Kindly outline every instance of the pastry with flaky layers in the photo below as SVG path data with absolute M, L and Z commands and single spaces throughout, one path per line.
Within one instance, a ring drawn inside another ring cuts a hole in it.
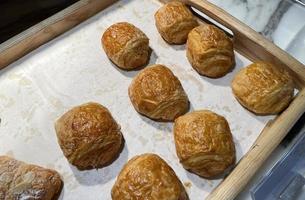
M 174 129 L 174 135 L 176 151 L 181 163 L 185 169 L 189 170 L 205 178 L 209 178 L 210 179 L 219 177 L 228 171 L 235 163 L 235 147 L 230 129 L 228 123 L 225 118 L 208 110 L 202 110 L 189 113 L 180 117 L 175 120 Z
M 131 24 L 126 22 L 120 22 L 115 24 L 114 24 L 107 29 L 104 33 L 102 37 L 102 45 L 105 52 L 112 62 L 116 64 L 119 67 L 126 70 L 131 70 L 143 66 L 148 62 L 150 54 L 149 44 L 149 40 L 147 36 L 138 28 Z
M 195 28 L 189 33 L 187 43 L 187 57 L 193 68 L 200 74 L 209 77 L 213 78 L 217 78 L 225 75 L 232 69 L 235 64 L 235 60 L 232 41 L 223 31 L 212 25 L 204 24 Z
M 161 158 L 157 155 L 153 154 L 144 154 L 142 155 L 136 156 L 127 162 L 118 176 L 116 181 L 112 189 L 111 195 L 113 200 L 188 200 L 187 194 L 182 184 L 171 167 Z
M 25 163 L 6 156 L 0 156 L 0 200 L 21 200 L 25 199 L 38 200 L 55 200 L 59 197 L 62 187 L 63 183 L 60 176 L 56 171 L 48 169 L 38 166 L 30 164 Z
M 284 110 L 289 104 L 293 98 L 294 94 L 294 83 L 292 78 L 287 71 L 281 68 L 277 67 L 270 63 L 262 62 L 258 62 L 250 65 L 240 70 L 235 76 L 231 84 L 232 90 L 237 100 L 245 107 L 249 110 L 257 114 L 263 115 L 272 114 L 276 114 Z
M 194 27 L 198 26 L 198 23 L 188 8 L 182 3 L 178 1 L 171 1 L 160 8 L 155 14 L 155 20 L 156 26 L 159 32 L 164 39 L 166 41 L 171 44 L 184 44 L 186 41 L 189 33 Z
M 133 80 L 129 88 L 129 96 L 134 107 L 139 113 L 144 115 L 150 118 L 155 120 L 166 121 L 173 121 L 177 117 L 187 112 L 189 107 L 189 103 L 188 98 L 180 82 L 176 76 L 172 73 L 170 69 L 162 65 L 153 65 L 142 70 Z
M 114 119 L 108 109 L 97 103 L 90 102 L 73 108 L 66 113 L 56 121 L 55 126 L 57 136 L 59 144 L 64 154 L 70 163 L 75 166 L 80 170 L 96 168 L 99 168 L 109 164 L 119 155 L 123 144 L 123 137 L 120 131 L 120 127 Z

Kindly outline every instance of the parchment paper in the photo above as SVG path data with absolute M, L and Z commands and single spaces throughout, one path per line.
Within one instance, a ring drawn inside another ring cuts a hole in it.
M 117 3 L 76 27 L 19 60 L 0 72 L 0 154 L 11 155 L 17 159 L 57 170 L 62 176 L 65 184 L 60 198 L 67 200 L 111 200 L 110 192 L 117 175 L 127 160 L 136 155 L 148 152 L 158 153 L 175 171 L 185 186 L 191 200 L 202 200 L 221 180 L 209 181 L 188 172 L 180 165 L 175 152 L 172 129 L 172 123 L 165 123 L 155 122 L 138 114 L 134 109 L 128 97 L 128 87 L 132 79 L 139 71 L 125 72 L 114 66 L 107 58 L 100 44 L 100 38 L 105 29 L 115 22 L 126 21 L 132 23 L 145 32 L 150 39 L 150 46 L 153 50 L 151 57 L 150 64 L 159 63 L 168 66 L 180 80 L 191 102 L 191 110 L 209 109 L 226 117 L 230 125 L 236 146 L 238 160 L 245 154 L 253 143 L 268 120 L 274 117 L 258 117 L 244 109 L 233 97 L 230 87 L 230 83 L 233 76 L 240 68 L 250 63 L 247 59 L 236 53 L 236 67 L 232 72 L 219 79 L 211 79 L 201 76 L 193 70 L 186 58 L 185 45 L 177 46 L 169 46 L 160 36 L 154 24 L 154 13 L 161 5 L 157 0 L 124 0 Z M 70 108 L 89 101 L 98 102 L 107 107 L 120 125 L 126 141 L 124 149 L 119 158 L 111 165 L 100 170 L 79 171 L 67 162 L 57 142 L 54 127 L 54 121 Z

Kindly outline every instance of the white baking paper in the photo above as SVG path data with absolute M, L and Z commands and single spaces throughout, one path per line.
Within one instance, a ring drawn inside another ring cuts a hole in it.
M 232 72 L 219 79 L 212 79 L 201 76 L 193 70 L 186 58 L 185 45 L 177 46 L 168 45 L 160 36 L 154 24 L 154 14 L 161 5 L 157 0 L 124 0 L 117 3 L 24 57 L 0 72 L 0 154 L 6 154 L 21 160 L 57 170 L 62 175 L 64 182 L 64 187 L 60 198 L 67 200 L 111 200 L 110 192 L 116 178 L 123 165 L 131 158 L 136 155 L 148 152 L 156 153 L 166 160 L 184 184 L 191 200 L 203 200 L 209 193 L 221 180 L 209 181 L 188 172 L 180 165 L 175 152 L 172 129 L 173 123 L 155 122 L 138 114 L 134 109 L 128 97 L 128 87 L 132 79 L 139 71 L 126 72 L 115 67 L 107 58 L 101 46 L 100 39 L 105 29 L 115 22 L 128 21 L 143 30 L 150 39 L 150 46 L 153 50 L 149 64 L 159 63 L 168 66 L 180 80 L 191 102 L 191 110 L 209 109 L 226 117 L 230 125 L 236 146 L 238 160 L 247 152 L 268 120 L 274 117 L 258 117 L 244 109 L 233 97 L 230 87 L 230 83 L 234 74 L 242 67 L 250 63 L 247 59 L 236 53 L 236 67 Z M 110 166 L 97 170 L 79 171 L 67 162 L 57 142 L 54 127 L 54 121 L 70 108 L 89 101 L 98 102 L 107 107 L 120 125 L 126 142 L 124 149 L 119 158 Z

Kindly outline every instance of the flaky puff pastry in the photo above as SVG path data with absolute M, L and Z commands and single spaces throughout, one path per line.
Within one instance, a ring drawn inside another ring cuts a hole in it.
M 70 163 L 74 165 L 81 170 L 103 167 L 113 161 L 120 153 L 123 141 L 123 137 L 120 131 L 120 127 L 113 118 L 107 108 L 97 103 L 90 102 L 76 107 L 67 112 L 55 122 L 55 127 L 59 144 L 64 154 Z
M 158 30 L 161 35 L 168 43 L 173 44 L 184 44 L 186 41 L 189 33 L 194 27 L 198 26 L 198 23 L 188 8 L 182 3 L 178 1 L 173 1 L 166 4 L 159 9 L 155 14 L 155 20 L 156 26 Z
M 189 105 L 188 98 L 180 82 L 176 76 L 172 73 L 170 69 L 162 65 L 153 65 L 142 70 L 133 80 L 129 88 L 129 96 L 133 105 L 138 112 L 152 119 L 164 121 L 173 121 L 177 117 L 183 114 L 188 111 Z
M 182 116 L 176 119 L 174 125 L 174 135 L 176 151 L 181 163 L 184 168 L 197 174 L 205 178 L 216 178 L 221 175 L 222 175 L 234 165 L 235 161 L 235 147 L 229 126 L 225 118 L 208 110 L 203 110 L 199 111 L 195 111 Z
M 250 65 L 240 70 L 235 76 L 231 84 L 233 92 L 238 101 L 245 107 L 249 110 L 255 113 L 264 115 L 269 114 L 276 114 L 280 112 L 286 108 L 289 104 L 293 97 L 294 93 L 294 83 L 292 78 L 288 72 L 269 63 L 263 62 L 258 62 Z
M 184 188 L 182 184 L 171 167 L 161 158 L 157 155 L 153 154 L 143 154 L 139 156 L 136 156 L 127 162 L 118 176 L 116 181 L 112 189 L 111 196 L 112 194 L 112 200 L 188 200 L 188 197 Z
M 217 78 L 223 76 L 229 72 L 231 68 L 235 65 L 235 59 L 232 41 L 223 31 L 212 25 L 204 24 L 195 28 L 189 33 L 187 43 L 187 57 L 189 61 L 193 67 L 199 74 L 213 78 Z
M 62 188 L 62 181 L 59 174 L 56 171 L 33 165 L 22 162 L 6 156 L 0 156 L 0 199 L 3 200 L 53 200 L 58 199 Z
M 140 67 L 144 65 L 148 62 L 149 56 L 149 40 L 145 34 L 138 28 L 131 24 L 126 22 L 121 22 L 114 24 L 107 29 L 104 33 L 102 37 L 102 45 L 108 57 L 119 67 L 123 69 L 129 70 L 134 69 Z

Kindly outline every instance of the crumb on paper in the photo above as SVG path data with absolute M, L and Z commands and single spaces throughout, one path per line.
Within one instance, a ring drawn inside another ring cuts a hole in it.
M 157 132 L 159 133 L 154 134 L 153 138 L 157 141 L 161 141 L 164 140 L 164 134 Z
M 190 188 L 192 187 L 192 183 L 190 182 L 184 182 L 184 186 L 189 189 Z
M 141 19 L 141 17 L 139 13 L 138 14 L 137 10 L 134 9 L 132 10 L 133 14 L 137 17 L 135 18 Z
M 146 145 L 148 142 L 149 141 L 145 138 L 141 136 L 140 136 L 136 139 L 140 139 L 138 140 L 140 141 L 142 145 Z
M 20 86 L 27 86 L 32 84 L 32 81 L 24 76 L 23 74 L 19 74 L 13 73 L 8 75 L 10 76 L 8 77 L 10 80 L 17 81 Z
M 213 187 L 214 185 L 212 181 L 210 180 L 206 180 L 207 183 L 209 187 Z
M 238 125 L 237 125 L 231 130 L 236 131 L 241 130 L 242 127 Z
M 223 110 L 230 113 L 231 111 L 231 109 L 227 106 L 223 106 Z

